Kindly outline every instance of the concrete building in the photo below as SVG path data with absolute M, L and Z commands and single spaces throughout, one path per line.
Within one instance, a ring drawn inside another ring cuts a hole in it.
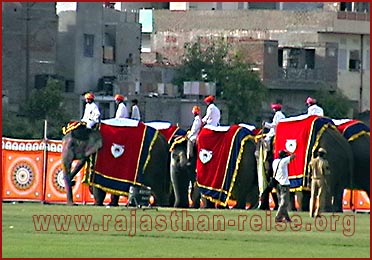
M 56 15 L 56 3 L 3 3 L 3 107 L 16 112 L 34 87 L 44 87 L 47 76 L 58 75 L 66 80 L 65 97 L 66 109 L 74 112 L 74 119 L 80 119 L 84 103 L 82 94 L 86 91 L 94 91 L 101 106 L 104 119 L 113 116 L 115 110 L 112 94 L 119 93 L 126 95 L 129 100 L 137 97 L 144 120 L 169 120 L 187 129 L 192 122 L 191 107 L 196 104 L 205 108 L 200 95 L 191 95 L 181 98 L 182 86 L 171 85 L 174 70 L 184 52 L 184 46 L 199 39 L 205 43 L 215 38 L 223 38 L 244 53 L 246 60 L 255 63 L 263 81 L 270 89 L 271 101 L 283 102 L 286 112 L 294 114 L 304 111 L 304 99 L 322 87 L 329 91 L 340 90 L 355 102 L 355 112 L 367 112 L 370 106 L 369 45 L 370 24 L 369 17 L 369 3 L 349 2 L 301 3 L 266 2 L 177 2 L 157 3 L 122 3 L 122 12 L 115 10 L 110 3 L 89 3 L 79 2 L 76 11 L 62 12 Z M 216 101 L 222 112 L 222 123 L 228 122 L 226 105 Z
M 142 52 L 142 61 L 147 64 L 154 60 L 158 63 L 173 65 L 179 64 L 184 51 L 185 44 L 198 40 L 205 41 L 212 39 L 222 38 L 229 42 L 236 41 L 236 45 L 246 45 L 246 42 L 257 40 L 277 42 L 277 47 L 272 43 L 266 42 L 267 49 L 264 56 L 249 57 L 259 65 L 262 78 L 270 89 L 272 102 L 280 101 L 288 105 L 287 109 L 294 113 L 299 113 L 305 110 L 304 101 L 308 95 L 312 95 L 315 91 L 325 87 L 330 91 L 339 90 L 355 103 L 355 115 L 370 109 L 369 39 L 370 35 L 369 5 L 348 4 L 332 2 L 313 6 L 312 11 L 274 10 L 187 10 L 183 12 L 175 12 L 167 10 L 152 10 L 154 31 L 145 37 L 150 38 L 146 45 L 147 52 Z M 288 9 L 283 2 L 282 9 Z
M 96 96 L 102 110 L 103 118 L 107 118 L 113 115 L 115 109 L 113 99 L 113 95 L 116 93 L 126 94 L 135 88 L 136 81 L 139 77 L 139 69 L 141 66 L 140 58 L 141 34 L 141 26 L 138 21 L 138 13 L 134 12 L 121 12 L 108 5 L 104 5 L 98 2 L 78 2 L 76 11 L 59 12 L 59 26 L 58 49 L 57 53 L 58 61 L 57 72 L 67 80 L 66 97 L 70 100 L 76 102 L 69 102 L 71 111 L 80 111 L 81 116 L 84 105 L 84 100 L 82 96 L 86 91 L 94 91 Z M 75 106 L 79 103 L 79 107 Z
M 56 15 L 55 3 L 21 2 L 8 3 L 2 3 L 2 85 L 3 107 L 10 112 L 20 112 L 20 105 L 24 103 L 30 97 L 31 93 L 34 88 L 41 88 L 45 86 L 47 77 L 55 74 L 57 38 L 58 17 Z

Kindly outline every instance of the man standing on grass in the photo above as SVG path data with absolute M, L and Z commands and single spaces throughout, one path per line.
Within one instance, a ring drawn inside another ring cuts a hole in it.
M 290 189 L 290 182 L 288 176 L 288 164 L 295 158 L 295 154 L 288 154 L 286 151 L 282 150 L 279 153 L 279 158 L 274 159 L 273 164 L 273 171 L 276 173 L 274 177 L 278 182 L 277 188 L 279 195 L 279 207 L 275 218 L 275 222 L 292 222 L 289 216 L 288 211 L 288 207 L 290 200 L 289 187 Z

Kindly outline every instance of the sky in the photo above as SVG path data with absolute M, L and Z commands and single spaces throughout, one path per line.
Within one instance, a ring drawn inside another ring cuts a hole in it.
M 57 2 L 57 14 L 62 11 L 72 10 L 76 10 L 76 2 Z M 116 2 L 115 6 L 115 10 L 116 9 L 120 10 L 120 2 Z

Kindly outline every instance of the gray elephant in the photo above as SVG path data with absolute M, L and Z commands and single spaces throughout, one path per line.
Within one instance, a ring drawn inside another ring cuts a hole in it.
M 365 190 L 370 197 L 370 129 L 367 125 L 362 122 L 358 120 L 348 119 L 344 120 L 333 120 L 341 134 L 343 135 L 350 144 L 354 160 L 354 168 L 353 173 L 352 184 L 352 188 L 360 189 Z
M 198 148 L 195 154 L 197 154 L 190 166 L 187 166 L 186 152 L 186 138 L 181 138 L 172 144 L 171 153 L 171 165 L 170 169 L 171 175 L 171 179 L 175 196 L 175 207 L 189 207 L 189 202 L 188 198 L 190 183 L 193 192 L 191 194 L 194 207 L 198 207 L 200 201 L 199 190 L 206 201 L 208 207 L 214 207 L 215 202 L 225 207 L 228 200 L 232 199 L 236 200 L 236 204 L 234 208 L 238 208 L 245 209 L 247 201 L 252 205 L 256 205 L 258 201 L 257 169 L 255 155 L 255 144 L 253 135 L 247 136 L 241 147 L 238 160 L 239 164 L 234 171 L 233 181 L 230 187 L 231 194 L 226 192 L 227 196 L 219 201 L 210 195 L 213 190 L 201 185 L 200 172 L 196 173 L 196 167 L 197 163 L 201 163 L 202 153 L 203 148 L 200 144 L 200 137 L 209 130 L 203 127 L 199 135 Z M 236 124 L 232 127 L 239 128 Z
M 305 165 L 302 172 L 297 173 L 298 178 L 294 177 L 290 178 L 291 184 L 291 190 L 296 192 L 298 203 L 301 211 L 309 211 L 310 187 L 310 179 L 307 164 L 310 160 L 312 155 L 321 147 L 327 150 L 327 159 L 329 162 L 331 174 L 327 178 L 327 185 L 326 200 L 324 211 L 342 212 L 342 206 L 343 192 L 346 187 L 351 187 L 353 180 L 352 172 L 354 163 L 352 151 L 350 145 L 347 141 L 336 128 L 330 119 L 323 117 L 311 116 L 305 120 L 309 120 L 311 125 L 305 126 L 311 128 L 310 135 L 306 143 L 306 149 L 301 152 L 296 145 L 299 141 L 292 137 L 288 137 L 286 141 L 282 136 L 278 136 L 287 133 L 291 135 L 301 132 L 302 127 L 298 125 L 290 125 L 290 119 L 283 121 L 278 124 L 274 147 L 274 151 L 278 151 L 284 149 L 294 152 L 297 156 L 295 160 L 303 153 Z M 291 207 L 295 210 L 294 200 L 293 198 Z M 294 198 L 294 192 L 291 197 Z
M 84 151 L 88 146 L 84 140 L 74 140 L 71 133 L 69 138 L 65 136 L 66 141 L 72 139 L 71 141 L 65 143 L 62 154 L 62 158 L 66 165 L 65 176 L 67 190 L 72 186 L 71 180 L 84 164 L 90 161 L 88 174 L 83 180 L 92 187 L 92 191 L 95 198 L 95 205 L 102 205 L 107 191 L 115 195 L 128 195 L 130 186 L 147 186 L 151 188 L 156 204 L 161 205 L 168 206 L 171 187 L 169 174 L 168 153 L 168 144 L 164 137 L 157 130 L 147 126 L 140 122 L 134 120 L 124 119 L 129 123 L 139 125 L 136 127 L 131 126 L 129 134 L 130 138 L 126 137 L 122 127 L 115 126 L 106 126 L 112 123 L 107 120 L 105 125 L 103 122 L 100 127 L 100 131 L 91 131 L 88 141 L 94 137 L 97 143 L 102 144 L 93 146 L 95 150 L 91 147 L 88 153 Z M 75 159 L 80 160 L 76 168 L 70 173 L 71 162 Z M 130 172 L 135 179 L 128 179 L 123 172 Z M 95 160 L 91 162 L 88 156 L 96 152 L 98 156 L 90 156 Z M 67 199 L 68 204 L 72 204 L 72 191 L 71 198 L 68 194 Z M 71 142 L 75 145 L 66 145 Z M 79 150 L 79 154 L 75 152 Z
M 65 134 L 62 140 L 62 151 L 61 155 L 62 163 L 62 167 L 65 185 L 67 200 L 67 205 L 73 205 L 73 199 L 72 188 L 75 183 L 73 179 L 75 176 L 82 168 L 84 166 L 91 161 L 94 157 L 90 157 L 97 152 L 102 146 L 102 138 L 101 133 L 97 130 L 92 129 L 88 129 L 83 125 L 80 124 L 80 122 L 72 122 L 62 129 L 63 133 Z M 72 170 L 72 164 L 76 159 L 78 162 Z

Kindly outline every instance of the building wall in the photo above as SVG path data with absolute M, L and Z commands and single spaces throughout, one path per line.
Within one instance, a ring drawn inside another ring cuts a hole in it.
M 2 24 L 3 41 L 2 74 L 2 93 L 8 97 L 8 106 L 10 111 L 19 111 L 19 103 L 24 103 L 27 98 L 35 87 L 35 75 L 40 74 L 55 74 L 57 32 L 58 20 L 56 14 L 55 3 L 39 3 L 35 2 L 29 3 L 24 2 L 22 3 L 17 3 L 3 3 L 2 13 L 3 17 Z M 27 59 L 29 64 L 28 79 L 28 88 L 27 85 Z
M 76 33 L 75 35 L 76 27 L 76 11 L 65 11 L 58 14 L 59 18 L 58 34 L 57 51 L 57 59 L 56 70 L 59 75 L 63 75 L 66 80 L 74 81 L 75 71 L 75 57 L 76 45 L 75 47 L 76 39 Z M 70 55 L 66 55 L 67 52 Z
M 276 89 L 290 88 L 291 94 L 295 91 L 303 92 L 302 96 L 311 95 L 313 91 L 325 87 L 332 91 L 336 90 L 336 87 L 342 90 L 346 96 L 358 103 L 356 110 L 360 112 L 369 109 L 369 91 L 370 87 L 369 80 L 369 60 L 363 60 L 367 70 L 362 73 L 344 71 L 336 65 L 343 61 L 341 54 L 351 48 L 360 48 L 360 34 L 364 35 L 363 45 L 365 49 L 364 55 L 369 54 L 369 21 L 364 14 L 356 16 L 352 19 L 343 17 L 342 12 L 334 12 L 335 5 L 329 3 L 323 7 L 328 11 L 315 11 L 309 12 L 297 11 L 261 10 L 241 10 L 203 11 L 199 10 L 173 13 L 166 10 L 154 10 L 154 25 L 157 32 L 152 34 L 152 52 L 156 53 L 170 64 L 179 64 L 179 58 L 183 55 L 185 44 L 199 40 L 206 43 L 211 39 L 223 38 L 227 39 L 238 38 L 242 41 L 263 40 L 276 40 L 279 47 L 302 48 L 315 48 L 315 70 L 299 71 L 313 76 L 316 80 L 304 82 L 300 80 L 289 82 L 270 82 L 269 88 Z M 257 50 L 251 49 L 251 56 L 257 56 L 256 60 L 263 56 L 262 46 L 257 45 Z M 346 42 L 348 49 L 342 45 L 346 38 L 352 43 Z M 268 74 L 263 76 L 263 79 L 268 78 L 273 75 Z M 263 72 L 275 71 L 267 68 Z M 258 63 L 258 67 L 265 66 Z M 269 55 L 264 56 L 269 60 Z M 362 89 L 362 95 L 359 94 Z
M 370 109 L 370 36 L 365 34 L 347 34 L 325 33 L 320 35 L 320 41 L 328 41 L 337 42 L 339 46 L 338 55 L 338 82 L 337 87 L 351 100 L 358 103 L 359 105 L 358 109 L 362 112 Z M 362 62 L 362 70 L 349 70 L 350 51 L 358 49 Z
M 98 83 L 100 78 L 105 77 L 117 77 L 117 82 L 114 87 L 114 91 L 124 93 L 125 87 L 129 84 L 134 83 L 139 76 L 140 58 L 140 45 L 141 41 L 140 32 L 141 25 L 138 22 L 138 13 L 123 12 L 110 8 L 104 8 L 101 3 L 88 3 L 78 2 L 76 12 L 64 12 L 60 13 L 60 31 L 58 55 L 59 59 L 59 71 L 66 79 L 70 79 L 74 81 L 74 87 L 73 92 L 79 95 L 87 91 L 98 91 Z M 94 39 L 93 53 L 92 57 L 88 57 L 84 53 L 84 35 L 92 35 Z M 110 61 L 103 61 L 104 48 L 109 51 L 108 57 L 115 57 Z M 70 52 L 71 56 L 65 58 L 66 54 Z

